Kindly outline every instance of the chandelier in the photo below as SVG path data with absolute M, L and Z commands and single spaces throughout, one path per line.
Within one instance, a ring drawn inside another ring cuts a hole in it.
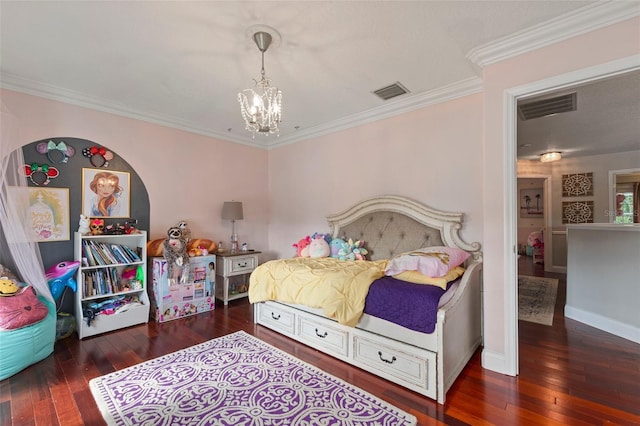
M 245 122 L 247 130 L 253 133 L 254 138 L 256 133 L 266 135 L 274 133 L 279 134 L 279 130 L 278 126 L 281 120 L 282 106 L 282 94 L 280 90 L 270 85 L 270 80 L 265 76 L 264 61 L 264 54 L 269 47 L 272 41 L 272 37 L 268 32 L 260 31 L 253 34 L 253 39 L 262 55 L 262 60 L 261 77 L 259 81 L 254 78 L 254 89 L 243 89 L 238 95 L 242 116 Z

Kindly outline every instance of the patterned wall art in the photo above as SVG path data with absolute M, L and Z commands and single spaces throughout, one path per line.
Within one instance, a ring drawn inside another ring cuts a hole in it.
M 562 174 L 562 197 L 593 196 L 593 173 Z
M 562 224 L 593 223 L 594 221 L 593 215 L 594 205 L 594 201 L 574 201 L 570 202 L 562 202 Z

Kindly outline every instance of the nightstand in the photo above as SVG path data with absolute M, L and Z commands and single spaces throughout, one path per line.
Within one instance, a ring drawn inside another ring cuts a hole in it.
M 248 296 L 249 276 L 258 265 L 258 255 L 262 252 L 256 251 L 250 251 L 244 252 L 240 251 L 234 252 L 227 251 L 223 252 L 216 252 L 216 282 L 215 295 L 217 299 L 222 300 L 226 307 L 229 301 Z

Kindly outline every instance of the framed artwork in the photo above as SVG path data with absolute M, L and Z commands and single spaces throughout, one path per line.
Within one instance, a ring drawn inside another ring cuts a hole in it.
M 520 204 L 520 218 L 543 218 L 544 214 L 543 193 L 543 188 L 538 188 L 536 189 L 522 189 L 520 192 L 520 196 L 519 200 Z
M 593 196 L 593 173 L 578 173 L 576 174 L 566 174 L 562 175 L 562 197 Z
M 562 202 L 562 224 L 593 223 L 594 219 L 593 217 L 594 201 L 575 201 L 571 202 Z
M 70 239 L 69 210 L 69 188 L 51 188 L 29 187 L 27 190 L 29 194 L 29 200 L 28 223 L 31 235 L 36 242 L 65 241 Z
M 105 218 L 126 218 L 130 217 L 130 174 L 125 172 L 100 169 L 82 168 L 82 213 L 90 217 Z

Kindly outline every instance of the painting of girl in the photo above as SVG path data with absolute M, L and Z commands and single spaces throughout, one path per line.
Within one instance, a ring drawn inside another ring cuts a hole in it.
M 91 217 L 129 217 L 129 174 L 125 172 L 120 172 L 101 169 L 85 169 L 83 171 L 83 213 Z

